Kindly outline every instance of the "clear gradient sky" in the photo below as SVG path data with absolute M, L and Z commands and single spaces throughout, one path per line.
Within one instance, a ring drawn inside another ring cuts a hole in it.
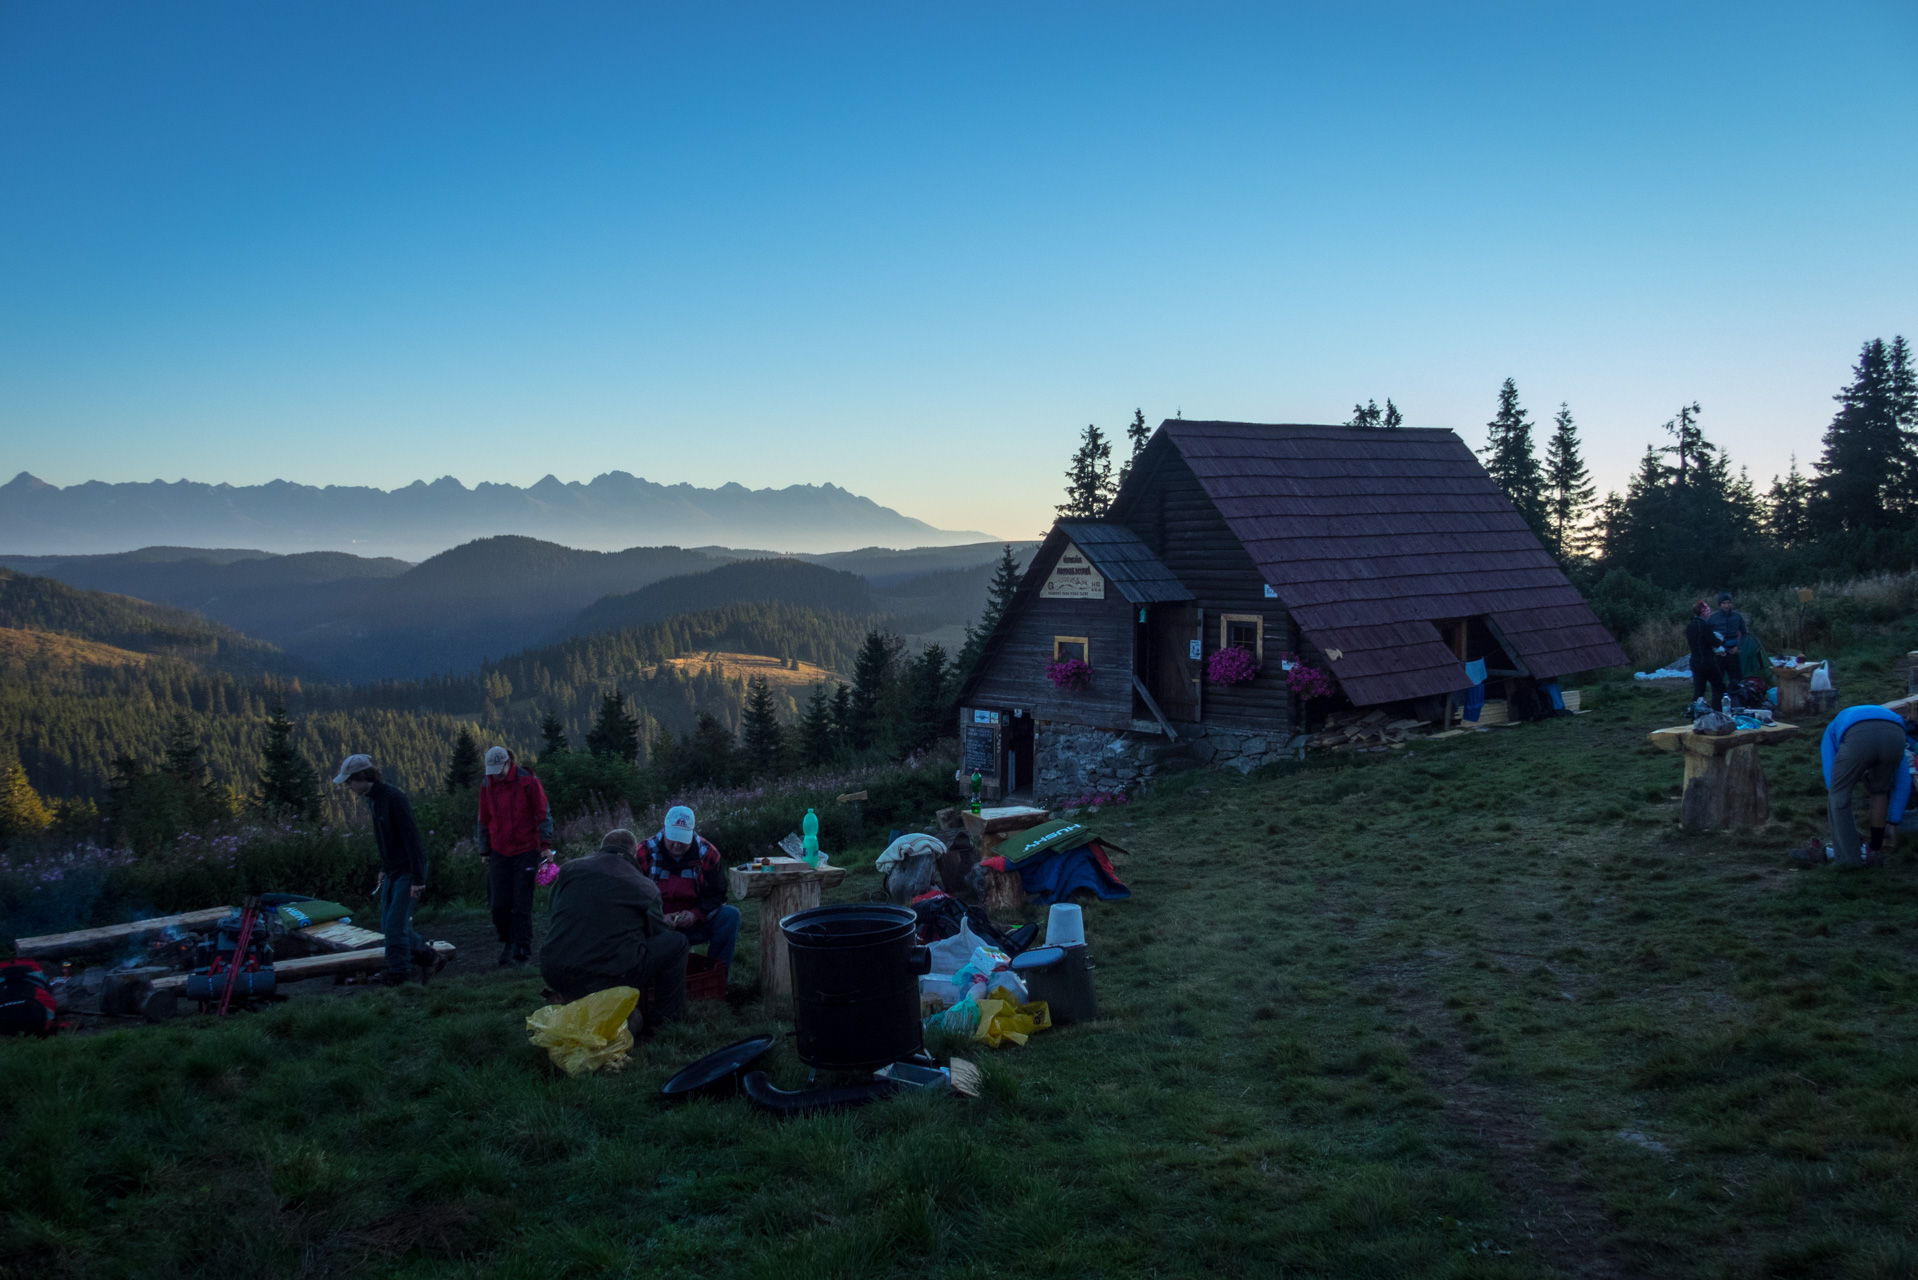
M 0 469 L 54 481 L 178 479 L 398 485 L 441 476 L 522 483 L 623 469 L 663 482 L 837 483 L 940 526 L 1032 537 L 1046 524 L 1078 429 L 1173 416 L 1339 422 L 1358 398 L 1393 396 L 1412 425 L 1453 427 L 1476 445 L 1506 375 L 1539 421 L 1569 400 L 1601 483 L 1616 484 L 1678 404 L 1700 400 L 1706 431 L 1762 481 L 1816 444 L 1862 341 L 1918 331 L 1918 7 L 1908 2 L 1691 5 L 874 5 L 350 3 L 102 4 L 0 0 Z

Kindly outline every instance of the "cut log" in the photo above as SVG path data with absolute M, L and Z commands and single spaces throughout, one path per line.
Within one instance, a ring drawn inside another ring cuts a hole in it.
M 1724 753 L 1685 751 L 1685 779 L 1680 821 L 1688 828 L 1705 830 L 1762 825 L 1770 816 L 1768 792 L 1758 757 L 1758 743 L 1744 743 Z
M 35 958 L 56 958 L 106 949 L 121 943 L 156 937 L 170 929 L 191 930 L 212 925 L 234 912 L 235 908 L 224 906 L 122 924 L 58 934 L 16 939 L 18 955 Z
M 1027 899 L 1021 878 L 1016 870 L 997 871 L 986 867 L 983 871 L 984 889 L 984 905 L 989 913 L 997 911 L 1015 911 L 1024 906 Z
M 385 967 L 385 954 L 383 946 L 352 951 L 296 958 L 277 962 L 273 967 L 276 985 L 316 977 L 376 971 Z M 180 973 L 156 980 L 152 985 L 155 990 L 177 990 L 184 987 L 189 974 Z M 456 947 L 442 940 L 427 944 L 450 961 L 456 956 Z

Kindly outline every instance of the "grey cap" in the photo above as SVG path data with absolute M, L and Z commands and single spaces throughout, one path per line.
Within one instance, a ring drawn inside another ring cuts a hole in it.
M 338 775 L 333 781 L 335 785 L 344 785 L 351 774 L 374 767 L 371 757 L 364 754 L 349 755 L 343 762 Z
M 504 746 L 495 745 L 487 751 L 484 758 L 485 766 L 485 773 L 490 776 L 500 775 L 506 772 L 511 758 L 508 750 Z

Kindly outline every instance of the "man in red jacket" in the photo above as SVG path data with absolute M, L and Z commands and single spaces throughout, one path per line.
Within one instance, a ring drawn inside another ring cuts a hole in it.
M 695 833 L 695 814 L 688 806 L 676 805 L 669 809 L 661 832 L 644 843 L 637 852 L 639 870 L 653 879 L 661 894 L 665 924 L 685 935 L 690 944 L 708 943 L 708 958 L 717 965 L 730 967 L 742 918 L 738 909 L 726 903 L 727 883 L 724 861 L 714 844 Z
M 489 906 L 501 945 L 498 965 L 524 965 L 530 960 L 532 939 L 532 908 L 539 858 L 532 856 L 537 851 L 550 858 L 553 847 L 553 824 L 543 786 L 530 770 L 518 766 L 512 753 L 502 746 L 493 746 L 485 755 L 486 774 L 479 791 L 477 837 L 479 849 L 487 861 Z

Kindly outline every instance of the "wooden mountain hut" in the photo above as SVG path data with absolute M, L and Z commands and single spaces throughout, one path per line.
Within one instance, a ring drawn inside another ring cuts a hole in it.
M 1047 800 L 1125 789 L 1178 758 L 1253 767 L 1295 751 L 1306 719 L 1342 699 L 1437 719 L 1450 698 L 1480 686 L 1495 696 L 1625 660 L 1623 653 L 1465 443 L 1452 431 L 1168 420 L 1151 437 L 1102 521 L 1059 521 L 1044 540 L 960 695 L 966 772 L 980 771 L 990 797 L 1029 792 Z M 1301 701 L 1288 662 L 1325 673 L 1333 699 Z M 1086 679 L 1060 686 L 1047 672 L 1072 657 L 1091 668 Z M 1246 651 L 1248 663 L 1217 659 L 1231 647 Z

